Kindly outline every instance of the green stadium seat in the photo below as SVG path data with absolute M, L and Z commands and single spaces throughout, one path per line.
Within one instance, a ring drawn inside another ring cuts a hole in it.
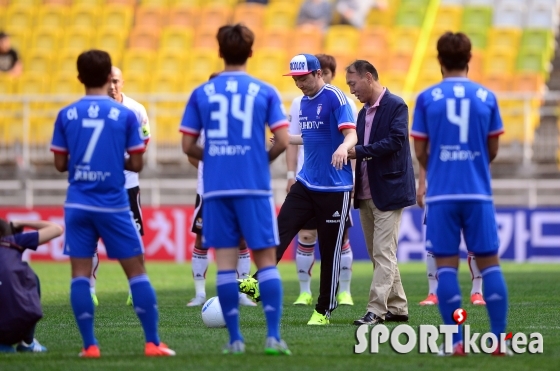
M 477 26 L 462 26 L 461 31 L 463 32 L 470 38 L 473 49 L 485 50 L 487 46 L 488 38 L 488 28 L 481 28 Z
M 419 28 L 422 27 L 426 10 L 425 6 L 421 4 L 410 3 L 409 5 L 401 5 L 398 10 L 396 16 L 395 21 L 395 25 L 401 27 L 415 27 Z
M 524 29 L 521 38 L 521 51 L 530 50 L 538 50 L 543 51 L 547 59 L 551 59 L 554 53 L 555 44 L 554 36 L 551 30 L 545 29 Z
M 521 50 L 518 55 L 516 65 L 516 70 L 526 72 L 548 73 L 549 62 L 546 55 L 543 51 L 535 50 Z
M 464 8 L 462 20 L 462 28 L 470 29 L 477 28 L 487 29 L 491 26 L 492 22 L 492 18 L 493 10 L 491 7 L 477 6 L 465 6 Z

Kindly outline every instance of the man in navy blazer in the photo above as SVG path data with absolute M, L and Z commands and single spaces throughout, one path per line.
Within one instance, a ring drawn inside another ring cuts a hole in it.
M 349 158 L 356 159 L 354 207 L 360 209 L 360 219 L 369 255 L 374 265 L 374 270 L 366 314 L 353 323 L 357 325 L 365 324 L 374 325 L 388 321 L 403 322 L 408 320 L 408 308 L 406 296 L 402 285 L 396 257 L 399 229 L 403 208 L 416 204 L 416 188 L 409 143 L 408 122 L 408 108 L 403 99 L 393 94 L 380 84 L 377 71 L 371 63 L 358 59 L 347 68 L 346 79 L 351 91 L 364 106 L 358 115 L 357 124 L 358 144 L 349 151 Z

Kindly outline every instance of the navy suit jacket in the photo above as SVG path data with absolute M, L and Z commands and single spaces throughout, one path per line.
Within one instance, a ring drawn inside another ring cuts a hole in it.
M 368 143 L 364 145 L 366 109 L 362 108 L 358 114 L 357 125 L 357 131 L 358 143 L 355 147 L 356 155 L 354 208 L 359 208 L 360 201 L 357 196 L 362 187 L 361 182 L 362 174 L 361 165 L 362 161 L 367 161 L 367 172 L 372 200 L 376 207 L 382 211 L 389 211 L 399 209 L 416 204 L 416 188 L 409 141 L 408 123 L 409 119 L 408 108 L 403 99 L 393 94 L 387 88 L 374 117 Z

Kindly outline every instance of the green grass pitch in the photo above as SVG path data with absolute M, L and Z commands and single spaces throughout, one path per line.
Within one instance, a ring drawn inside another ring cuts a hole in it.
M 77 355 L 81 347 L 81 339 L 73 318 L 69 301 L 70 263 L 32 263 L 33 267 L 42 280 L 44 318 L 39 323 L 35 336 L 50 350 L 44 354 L 0 354 L 0 370 L 76 370 L 80 371 L 131 370 L 323 370 L 327 371 L 344 370 L 447 370 L 560 370 L 560 305 L 559 290 L 560 264 L 503 264 L 510 295 L 510 306 L 508 331 L 529 333 L 540 332 L 544 338 L 544 354 L 536 355 L 529 354 L 498 358 L 485 355 L 471 355 L 465 359 L 416 354 L 398 355 L 387 345 L 382 345 L 380 354 L 353 355 L 356 328 L 351 322 L 364 314 L 372 275 L 370 263 L 354 263 L 352 292 L 355 303 L 354 307 L 340 307 L 332 314 L 331 325 L 318 327 L 305 325 L 314 308 L 292 306 L 299 289 L 294 264 L 280 264 L 284 285 L 284 314 L 282 324 L 282 335 L 294 354 L 290 357 L 265 356 L 263 352 L 265 324 L 261 306 L 241 309 L 241 325 L 248 351 L 244 356 L 223 356 L 220 350 L 228 338 L 226 329 L 207 329 L 201 321 L 200 308 L 188 308 L 184 305 L 194 294 L 190 265 L 148 262 L 148 271 L 158 296 L 160 315 L 160 333 L 162 340 L 177 352 L 177 356 L 168 358 L 147 358 L 143 356 L 143 337 L 140 325 L 132 309 L 125 305 L 128 287 L 124 275 L 118 265 L 112 262 L 102 262 L 98 274 L 98 296 L 100 303 L 96 310 L 96 335 L 100 343 L 102 359 L 80 359 Z M 421 263 L 401 264 L 402 281 L 409 300 L 410 325 L 415 326 L 422 324 L 441 324 L 437 307 L 421 307 L 417 304 L 427 293 L 425 266 Z M 467 302 L 470 291 L 470 277 L 465 261 L 461 267 L 460 277 L 463 294 L 463 307 L 469 312 L 467 321 L 475 332 L 487 332 L 488 326 L 485 307 L 473 307 Z M 215 267 L 212 263 L 208 272 L 207 297 L 215 296 Z M 319 266 L 314 268 L 313 289 L 317 293 Z

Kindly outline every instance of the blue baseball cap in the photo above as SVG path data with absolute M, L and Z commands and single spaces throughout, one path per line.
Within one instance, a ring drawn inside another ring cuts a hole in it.
M 321 69 L 320 63 L 318 59 L 314 55 L 306 54 L 299 54 L 292 58 L 290 62 L 290 73 L 282 75 L 285 76 L 297 76 L 306 75 L 314 71 Z

